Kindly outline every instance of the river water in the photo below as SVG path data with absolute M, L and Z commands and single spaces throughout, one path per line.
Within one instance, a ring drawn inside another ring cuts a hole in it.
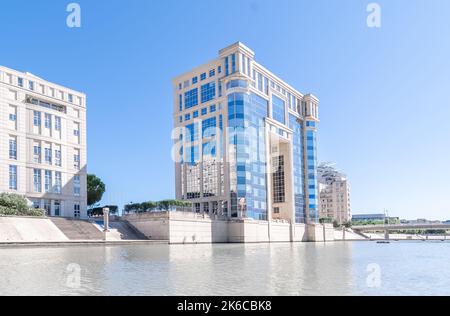
M 259 244 L 191 245 L 146 245 L 39 248 L 0 248 L 0 295 L 219 295 L 223 296 L 238 295 L 262 296 L 267 295 L 450 295 L 450 242 L 393 242 L 389 244 L 379 244 L 372 242 L 337 242 L 333 243 Z

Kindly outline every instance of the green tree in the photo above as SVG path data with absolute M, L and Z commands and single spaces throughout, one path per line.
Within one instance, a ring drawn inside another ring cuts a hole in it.
M 101 201 L 103 195 L 105 191 L 105 185 L 100 178 L 92 174 L 88 174 L 87 177 L 87 203 L 90 208 L 100 201 Z

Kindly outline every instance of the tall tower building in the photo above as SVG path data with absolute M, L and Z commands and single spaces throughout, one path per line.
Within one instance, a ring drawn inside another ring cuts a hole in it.
M 177 198 L 192 202 L 196 212 L 237 219 L 250 219 L 262 221 L 283 220 L 293 223 L 316 223 L 318 219 L 318 204 L 316 134 L 318 121 L 318 99 L 313 95 L 300 93 L 254 60 L 255 52 L 239 42 L 219 51 L 219 57 L 174 79 L 174 128 L 173 137 Z
M 14 193 L 26 196 L 35 207 L 44 209 L 49 216 L 57 216 L 83 218 L 87 216 L 86 165 L 86 95 L 44 80 L 31 74 L 17 71 L 0 66 L 0 192 Z

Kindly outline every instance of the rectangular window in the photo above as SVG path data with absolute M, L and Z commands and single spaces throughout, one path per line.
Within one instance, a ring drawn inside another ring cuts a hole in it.
M 206 79 L 206 73 L 202 73 L 200 77 L 200 78 L 202 81 Z
M 211 82 L 207 84 L 201 86 L 201 102 L 204 103 L 210 101 L 214 99 L 216 95 L 216 86 L 215 82 Z
M 9 189 L 12 190 L 17 190 L 17 166 L 13 165 L 10 165 L 9 168 Z
M 61 151 L 60 149 L 56 149 L 55 152 L 55 165 L 60 167 L 62 166 Z
M 18 85 L 19 87 L 23 87 L 24 86 L 23 82 L 23 78 L 19 77 L 18 78 Z
M 203 120 L 202 125 L 202 139 L 207 138 L 215 136 L 217 131 L 216 130 L 217 125 L 216 124 L 216 117 L 211 117 L 211 118 Z
M 283 124 L 285 124 L 285 101 L 280 98 L 274 95 L 272 97 L 272 115 L 273 119 Z
M 13 78 L 11 74 L 6 73 L 5 76 L 6 74 L 6 82 L 10 84 L 12 84 L 12 78 Z
M 34 169 L 34 175 L 33 179 L 34 187 L 34 191 L 39 193 L 42 192 L 42 184 L 41 173 L 41 169 Z
M 44 207 L 45 213 L 47 216 L 51 216 L 51 200 L 47 199 L 44 199 Z
M 75 175 L 73 179 L 73 192 L 75 196 L 80 196 L 81 192 L 80 176 L 79 175 Z
M 193 142 L 197 141 L 199 137 L 198 132 L 198 123 L 194 123 L 186 126 L 186 142 Z
M 210 108 L 210 113 L 212 113 L 216 112 L 216 105 L 211 105 Z
M 34 200 L 32 201 L 33 205 L 34 210 L 35 209 L 39 209 L 40 207 L 40 200 Z
M 71 103 L 73 103 L 73 96 L 74 95 L 70 94 L 68 96 L 68 101 Z
M 52 124 L 51 115 L 52 114 L 45 113 L 44 118 L 44 122 L 45 128 L 51 129 Z
M 263 81 L 262 77 L 263 78 L 261 73 L 257 73 L 257 89 L 262 92 L 263 90 Z
M 49 170 L 45 170 L 45 186 L 44 184 L 45 192 L 47 193 L 51 193 L 52 189 L 52 171 Z
M 54 202 L 54 215 L 56 216 L 60 216 L 61 214 L 61 202 L 56 200 Z
M 37 111 L 34 111 L 34 126 L 40 127 L 41 125 L 41 112 Z
M 15 122 L 17 121 L 17 115 L 12 113 L 10 113 L 9 116 L 9 120 Z
M 198 82 L 198 77 L 196 76 L 197 77 L 193 77 L 192 80 L 192 84 L 197 84 Z
M 74 206 L 74 218 L 78 218 L 82 217 L 80 215 L 80 203 L 75 203 Z
M 179 110 L 180 112 L 184 110 L 183 109 L 182 96 L 180 93 L 179 98 Z
M 76 170 L 80 170 L 80 156 L 79 152 L 76 152 L 74 155 L 74 169 Z
M 45 148 L 44 153 L 45 159 L 45 163 L 51 165 L 52 163 L 52 149 L 50 148 Z
M 60 131 L 61 129 L 61 118 L 57 116 L 55 116 L 55 130 Z
M 197 105 L 198 105 L 198 88 L 195 88 L 185 93 L 185 109 L 188 109 Z
M 17 160 L 17 138 L 15 137 L 11 137 L 9 140 L 9 159 Z
M 34 82 L 33 81 L 29 81 L 29 90 L 33 90 L 32 91 L 34 90 Z
M 183 121 L 183 117 L 181 116 L 179 116 L 179 122 L 182 123 Z
M 215 69 L 213 69 L 209 71 L 209 77 L 214 77 L 215 75 Z
M 34 145 L 33 151 L 34 159 L 34 163 L 41 163 L 41 146 L 39 145 Z
M 61 172 L 56 171 L 55 174 L 55 182 L 54 193 L 59 194 L 61 194 L 62 184 L 62 176 Z
M 207 108 L 203 108 L 201 111 L 201 115 L 206 115 L 208 111 L 208 109 Z
M 218 72 L 220 75 L 222 71 L 222 67 L 220 66 L 218 66 Z
M 198 118 L 199 115 L 197 114 L 199 114 L 198 111 L 194 111 L 193 114 L 193 118 Z
M 228 56 L 226 57 L 225 58 L 225 73 L 227 77 L 229 74 L 229 60 Z
M 236 71 L 236 54 L 232 54 L 232 73 L 235 73 Z
M 277 158 L 273 159 L 273 171 L 274 169 L 273 178 L 273 193 L 274 203 L 284 203 L 285 201 L 285 186 L 284 163 L 284 156 L 278 156 L 278 160 Z

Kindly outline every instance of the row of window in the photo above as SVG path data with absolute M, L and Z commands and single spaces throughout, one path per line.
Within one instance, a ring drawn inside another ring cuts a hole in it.
M 62 173 L 58 171 L 52 172 L 54 171 L 49 170 L 33 169 L 33 186 L 34 192 L 38 193 L 42 193 L 42 173 L 44 173 L 44 192 L 47 193 L 61 194 L 62 190 Z M 9 190 L 18 190 L 18 172 L 17 165 L 9 165 Z M 74 196 L 81 196 L 81 187 L 80 176 L 75 175 L 73 179 L 73 192 Z
M 205 103 L 215 99 L 216 95 L 216 82 L 211 82 L 201 86 L 200 91 L 200 95 L 201 103 Z M 199 101 L 198 96 L 199 98 L 198 87 L 193 89 L 185 92 L 184 95 L 184 109 L 188 109 L 198 105 Z M 183 102 L 182 95 L 179 95 L 179 107 L 181 112 L 183 109 Z
M 60 90 L 37 83 L 32 80 L 27 80 L 21 77 L 15 76 L 6 72 L 4 81 L 11 85 L 15 85 L 21 88 L 27 89 L 31 91 L 35 92 L 65 101 L 76 104 L 82 106 L 82 98 L 78 96 L 74 96 L 73 94 L 64 92 L 65 91 Z
M 47 199 L 41 200 L 37 199 L 33 199 L 32 201 L 33 205 L 34 208 L 38 209 L 42 207 L 46 212 L 47 217 L 48 216 L 61 216 L 62 210 L 62 202 L 59 200 L 53 200 Z M 80 218 L 80 202 L 75 202 L 73 206 L 73 214 L 74 218 Z M 53 207 L 52 209 L 52 205 L 53 203 Z
M 54 145 L 55 149 L 53 151 L 50 144 L 44 148 L 44 162 L 49 165 L 51 165 L 54 163 L 55 166 L 62 167 L 62 154 L 60 145 Z M 17 137 L 13 136 L 10 136 L 9 143 L 9 159 L 13 160 L 17 160 L 18 155 L 17 146 Z M 35 142 L 33 149 L 33 162 L 38 164 L 42 163 L 42 148 L 40 142 Z M 80 153 L 79 149 L 75 149 L 75 152 L 73 158 L 73 168 L 76 170 L 80 170 Z
M 184 88 L 188 88 L 191 84 L 194 85 L 198 83 L 199 81 L 199 77 L 198 76 L 194 76 L 191 80 L 187 80 L 182 83 L 179 83 L 178 87 L 180 91 L 181 90 Z M 215 77 L 216 73 L 216 69 L 210 69 L 208 75 L 209 73 L 209 78 L 211 78 Z M 200 74 L 200 81 L 203 81 L 207 79 L 207 73 L 205 72 Z M 221 74 L 222 70 L 222 66 L 218 66 L 217 71 L 218 74 Z
M 42 173 L 44 173 L 44 192 L 47 193 L 61 194 L 62 184 L 62 173 L 58 171 L 54 172 L 50 170 L 34 169 L 33 172 L 33 184 L 34 192 L 38 193 L 42 193 Z M 81 183 L 79 175 L 75 175 L 72 182 L 73 184 L 73 196 L 81 196 Z M 17 169 L 16 171 L 16 180 L 17 178 Z M 54 173 L 54 178 L 52 177 Z
M 192 119 L 192 118 L 194 119 L 199 117 L 199 111 L 193 111 L 195 112 L 185 114 L 184 119 L 184 121 L 188 121 Z M 216 104 L 215 106 L 214 104 L 209 106 L 209 113 L 213 113 L 217 111 Z M 203 116 L 208 114 L 208 107 L 204 107 L 206 108 L 202 108 L 200 113 Z M 183 121 L 183 116 L 179 116 L 179 122 L 182 123 Z

